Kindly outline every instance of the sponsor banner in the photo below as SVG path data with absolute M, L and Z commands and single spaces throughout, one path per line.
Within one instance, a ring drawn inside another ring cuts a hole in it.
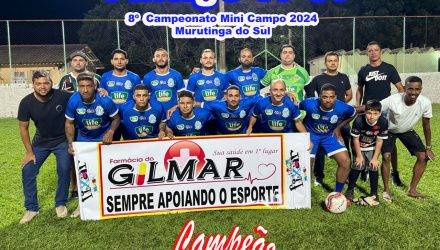
M 81 220 L 94 220 L 128 216 L 134 216 L 217 209 L 274 208 L 294 209 L 311 207 L 309 154 L 307 150 L 309 143 L 309 133 L 287 133 L 285 134 L 265 134 L 249 136 L 214 136 L 177 138 L 170 140 L 146 140 L 119 142 L 109 145 L 91 142 L 74 142 L 75 164 L 79 186 L 79 204 L 81 211 Z

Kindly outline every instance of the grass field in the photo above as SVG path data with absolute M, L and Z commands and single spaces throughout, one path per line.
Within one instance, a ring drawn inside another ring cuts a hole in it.
M 196 224 L 195 235 L 203 231 L 205 235 L 228 234 L 232 227 L 239 226 L 242 235 L 252 234 L 254 225 L 260 224 L 269 231 L 266 240 L 275 243 L 278 249 L 363 249 L 367 248 L 390 249 L 440 249 L 440 162 L 430 162 L 419 186 L 419 191 L 429 196 L 428 200 L 422 201 L 409 198 L 405 195 L 407 188 L 391 187 L 395 201 L 390 204 L 383 202 L 377 207 L 350 206 L 344 214 L 337 215 L 326 212 L 321 203 L 329 191 L 321 187 L 312 187 L 312 209 L 290 210 L 243 210 L 196 212 L 176 214 L 125 218 L 100 221 L 82 221 L 78 218 L 57 219 L 53 206 L 56 181 L 55 162 L 53 156 L 43 165 L 38 178 L 38 193 L 41 206 L 40 214 L 30 223 L 23 225 L 17 224 L 24 211 L 20 164 L 25 152 L 18 134 L 18 122 L 14 119 L 0 119 L 0 134 L 2 135 L 0 143 L 0 249 L 28 248 L 33 249 L 77 249 L 81 248 L 140 249 L 171 249 L 181 228 L 188 219 L 193 219 Z M 414 160 L 399 142 L 399 167 L 403 181 L 407 186 L 410 180 Z M 440 105 L 434 105 L 434 117 L 431 122 L 433 150 L 440 158 Z M 327 159 L 325 181 L 331 188 L 334 184 L 335 163 Z M 71 201 L 68 206 L 70 213 L 76 208 L 77 201 Z M 369 184 L 359 182 L 362 189 L 369 190 Z M 420 123 L 416 129 L 424 139 Z M 357 189 L 357 195 L 363 194 Z

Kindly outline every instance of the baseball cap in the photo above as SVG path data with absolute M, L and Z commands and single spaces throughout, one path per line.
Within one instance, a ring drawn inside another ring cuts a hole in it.
M 83 58 L 87 61 L 88 61 L 88 59 L 85 53 L 80 51 L 76 51 L 72 53 L 71 53 L 69 57 L 71 61 L 74 57 L 79 56 Z

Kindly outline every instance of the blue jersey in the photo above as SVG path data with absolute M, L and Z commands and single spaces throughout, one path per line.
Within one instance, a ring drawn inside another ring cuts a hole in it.
M 150 95 L 151 97 L 150 102 L 153 106 L 157 106 L 154 104 L 160 104 L 163 108 L 166 111 L 177 104 L 177 92 L 185 88 L 182 75 L 177 71 L 169 68 L 169 72 L 163 75 L 157 74 L 155 70 L 153 70 L 146 74 L 143 79 L 143 83 L 150 89 Z
M 159 131 L 159 124 L 162 122 L 166 122 L 165 113 L 161 105 L 157 105 L 154 107 L 150 106 L 146 111 L 140 111 L 136 109 L 134 100 L 123 105 L 121 109 L 122 117 L 121 119 L 125 128 L 125 132 L 124 139 L 131 140 L 149 138 L 157 138 Z
M 238 107 L 234 110 L 228 109 L 226 100 L 207 102 L 202 104 L 202 107 L 210 111 L 212 115 L 215 119 L 217 126 L 217 131 L 221 134 L 241 134 L 245 132 L 249 124 L 250 115 L 252 114 L 254 105 L 262 98 L 258 95 L 251 98 L 242 99 L 240 102 Z
M 255 106 L 254 109 L 253 116 L 260 117 L 261 121 L 261 126 L 262 132 L 271 133 L 292 132 L 292 120 L 300 119 L 301 115 L 299 109 L 289 98 L 285 97 L 282 104 L 278 105 L 273 105 L 270 96 L 262 98 Z
M 266 75 L 266 70 L 259 67 L 251 67 L 246 73 L 240 66 L 235 69 L 227 72 L 227 76 L 228 80 L 231 85 L 235 85 L 239 87 L 241 96 L 244 98 L 251 96 L 259 95 L 260 91 L 260 80 Z
M 207 110 L 200 108 L 194 108 L 194 117 L 187 119 L 182 117 L 179 108 L 172 114 L 170 118 L 167 122 L 167 127 L 173 130 L 173 134 L 176 136 L 187 136 L 202 135 L 206 135 L 206 130 L 205 126 L 207 122 L 211 117 L 211 113 Z
M 128 101 L 133 100 L 133 88 L 137 85 L 141 83 L 140 77 L 136 74 L 132 72 L 127 70 L 127 74 L 123 76 L 118 76 L 114 75 L 112 71 L 107 72 L 102 75 L 100 83 L 100 87 L 106 90 L 109 96 L 117 106 L 119 108 Z
M 228 88 L 229 84 L 225 75 L 217 71 L 210 75 L 204 75 L 200 69 L 200 71 L 190 76 L 188 81 L 187 90 L 193 92 L 195 95 L 195 102 L 204 102 L 216 100 L 221 100 L 224 95 L 224 91 Z
M 77 141 L 87 141 L 101 141 L 106 132 L 110 129 L 112 117 L 118 114 L 118 109 L 113 101 L 108 97 L 101 97 L 97 92 L 94 102 L 90 104 L 84 104 L 82 100 L 79 92 L 75 92 L 69 100 L 66 110 L 66 118 L 70 120 L 76 120 L 79 132 L 77 139 Z
M 324 135 L 330 135 L 340 122 L 347 118 L 352 117 L 356 114 L 355 109 L 351 106 L 337 99 L 332 110 L 328 111 L 324 111 L 321 107 L 320 101 L 318 97 L 304 99 L 299 104 L 300 109 L 306 111 L 307 113 L 303 121 L 304 124 L 307 130 L 308 131 L 313 134 Z

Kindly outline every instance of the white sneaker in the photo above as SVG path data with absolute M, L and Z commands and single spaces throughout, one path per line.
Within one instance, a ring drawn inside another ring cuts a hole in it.
M 383 192 L 383 193 L 382 197 L 383 195 L 383 200 L 390 203 L 392 202 L 392 197 L 389 193 L 385 192 Z
M 39 214 L 39 212 L 31 211 L 26 211 L 19 223 L 19 224 L 23 224 L 27 223 L 32 220 L 35 216 Z
M 314 180 L 314 186 L 317 187 L 322 185 L 322 181 L 320 182 L 316 177 Z
M 66 207 L 66 206 L 61 205 L 61 206 L 56 207 L 55 210 L 56 208 L 57 217 L 59 218 L 63 218 L 67 216 L 68 215 L 68 211 Z
M 80 214 L 80 207 L 78 206 L 75 210 L 75 211 L 71 213 L 70 217 L 75 218 L 79 216 Z

